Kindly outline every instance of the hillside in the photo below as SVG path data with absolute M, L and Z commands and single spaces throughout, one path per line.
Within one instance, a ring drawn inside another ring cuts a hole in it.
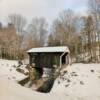
M 17 64 L 17 62 L 16 61 L 0 60 L 0 100 L 42 100 L 40 99 L 47 100 L 52 100 L 50 99 L 59 100 L 94 100 L 100 100 L 100 64 L 84 64 L 78 63 L 80 64 L 74 64 L 70 66 L 66 69 L 63 69 L 63 71 L 61 71 L 61 75 L 56 79 L 52 89 L 50 93 L 45 94 L 43 93 L 39 93 L 32 90 L 28 88 L 20 86 L 20 85 L 16 83 L 16 81 L 12 78 L 17 77 L 14 79 L 18 80 L 23 78 L 24 76 L 17 72 L 16 73 L 18 74 L 15 74 L 14 69 L 12 67 L 12 66 Z M 10 66 L 13 70 L 13 71 L 12 75 L 9 71 Z M 11 76 L 15 75 L 14 76 L 14 77 Z

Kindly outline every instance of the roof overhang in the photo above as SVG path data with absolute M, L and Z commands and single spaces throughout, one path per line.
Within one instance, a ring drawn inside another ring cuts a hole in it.
M 33 48 L 27 51 L 27 53 L 50 53 L 59 52 L 63 52 L 70 53 L 69 48 L 66 46 L 58 46 L 56 47 L 45 47 Z

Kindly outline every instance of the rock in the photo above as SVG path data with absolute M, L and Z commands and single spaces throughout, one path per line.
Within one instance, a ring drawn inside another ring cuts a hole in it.
M 81 83 L 79 84 L 84 85 L 84 82 L 82 81 L 79 82 Z
M 71 76 L 79 76 L 75 73 L 77 72 L 73 72 L 72 71 Z
M 92 73 L 94 73 L 94 70 L 91 70 Z
M 60 84 L 60 81 L 58 81 L 58 84 Z
M 71 84 L 67 84 L 67 85 L 64 86 L 67 87 Z
M 71 82 L 71 80 L 69 79 L 67 79 L 67 82 Z

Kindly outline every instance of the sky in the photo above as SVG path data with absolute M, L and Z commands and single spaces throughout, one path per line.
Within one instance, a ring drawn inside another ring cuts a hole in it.
M 6 23 L 8 21 L 7 16 L 14 13 L 23 15 L 28 21 L 28 22 L 31 21 L 33 17 L 44 17 L 46 18 L 48 22 L 52 22 L 58 15 L 60 11 L 61 13 L 61 11 L 69 8 L 75 10 L 77 12 L 82 13 L 80 14 L 85 14 L 87 7 L 87 0 L 0 0 L 0 21 L 4 23 Z

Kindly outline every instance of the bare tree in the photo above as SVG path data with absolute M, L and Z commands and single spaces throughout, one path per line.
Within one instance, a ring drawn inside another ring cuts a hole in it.
M 14 25 L 16 29 L 19 34 L 23 33 L 26 23 L 26 19 L 21 15 L 19 14 L 12 14 L 8 16 L 9 23 L 13 24 Z
M 88 17 L 84 17 L 84 26 L 82 30 L 82 32 L 83 32 L 81 37 L 82 39 L 83 44 L 82 42 L 83 46 L 84 50 L 85 48 L 84 56 L 86 53 L 86 56 L 84 57 L 86 60 L 87 57 L 91 59 L 88 60 L 92 62 L 96 57 L 95 50 L 96 52 L 95 48 L 96 48 L 95 44 L 96 40 L 95 42 L 94 31 L 94 24 L 93 20 L 91 16 L 86 16 Z
M 28 28 L 29 32 L 33 38 L 34 44 L 36 46 L 44 46 L 46 42 L 47 38 L 48 33 L 47 35 L 48 31 L 47 25 L 48 27 L 48 25 L 45 18 L 33 18 L 32 22 L 29 26 Z
M 79 48 L 78 47 L 78 43 L 79 39 L 78 41 L 79 37 L 78 39 L 79 36 L 78 31 L 76 31 L 78 28 L 76 21 L 77 21 L 77 17 L 76 15 L 72 10 L 68 9 L 69 10 L 65 10 L 60 13 L 58 17 L 53 23 L 51 30 L 51 34 L 53 34 L 54 40 L 56 44 L 53 45 L 66 45 L 70 48 L 72 56 L 74 55 L 74 56 L 78 54 L 75 54 L 77 49 L 77 53 Z
M 18 35 L 16 34 L 16 30 L 14 26 L 15 25 L 10 24 L 6 27 L 4 27 L 0 29 L 0 38 L 1 40 L 0 45 L 1 49 L 0 47 L 3 57 L 7 57 L 5 58 L 9 57 L 7 58 L 15 57 L 15 55 L 18 56 L 16 54 L 17 50 L 17 46 L 16 45 L 18 41 L 17 42 L 18 38 Z
M 54 44 L 54 39 L 52 34 L 51 33 L 48 37 L 48 44 L 49 46 L 53 46 Z
M 22 55 L 21 54 L 21 53 L 23 50 L 24 34 L 24 30 L 26 25 L 26 20 L 22 15 L 18 14 L 12 14 L 8 16 L 9 23 L 13 24 L 15 26 L 17 35 L 18 35 L 17 40 L 14 41 L 17 41 L 16 45 L 17 47 L 17 51 L 18 55 Z M 19 56 L 17 57 L 20 58 Z
M 100 0 L 89 0 L 88 2 L 88 6 L 91 17 L 92 16 L 94 23 L 95 31 L 95 35 L 97 46 L 99 49 L 98 50 L 99 52 L 99 56 L 98 60 L 100 60 L 100 27 L 99 29 L 100 25 Z

